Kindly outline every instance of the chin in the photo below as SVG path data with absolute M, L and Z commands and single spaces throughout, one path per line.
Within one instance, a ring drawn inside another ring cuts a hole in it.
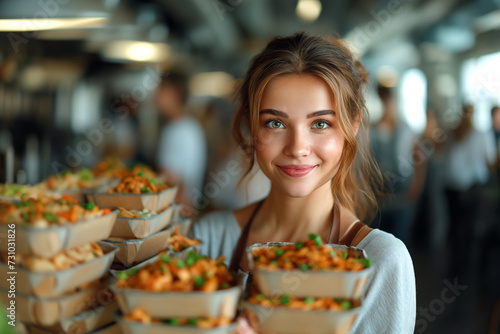
M 283 185 L 282 183 L 281 187 L 281 191 L 285 194 L 290 197 L 297 198 L 301 198 L 309 196 L 310 194 L 314 192 L 317 188 L 316 188 L 309 184 L 289 184 Z

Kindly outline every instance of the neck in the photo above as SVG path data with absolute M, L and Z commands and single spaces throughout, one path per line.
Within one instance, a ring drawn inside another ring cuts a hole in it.
M 260 217 L 265 217 L 265 219 L 260 219 L 261 224 L 257 224 L 256 228 L 264 230 L 270 233 L 277 233 L 274 231 L 280 231 L 280 235 L 287 237 L 293 235 L 298 235 L 303 239 L 308 232 L 318 233 L 322 232 L 326 226 L 330 226 L 332 219 L 332 210 L 334 202 L 332 193 L 330 183 L 326 184 L 309 195 L 301 198 L 296 198 L 288 196 L 272 188 L 270 194 L 265 200 L 260 211 Z

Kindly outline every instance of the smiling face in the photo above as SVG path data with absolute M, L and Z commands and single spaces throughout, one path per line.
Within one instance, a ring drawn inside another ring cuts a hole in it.
M 305 197 L 319 189 L 330 191 L 330 182 L 337 172 L 344 145 L 345 140 L 338 123 L 334 98 L 330 88 L 323 80 L 311 75 L 296 75 L 290 74 L 274 78 L 268 84 L 261 99 L 257 140 L 256 158 L 262 170 L 271 181 L 273 190 L 292 197 Z

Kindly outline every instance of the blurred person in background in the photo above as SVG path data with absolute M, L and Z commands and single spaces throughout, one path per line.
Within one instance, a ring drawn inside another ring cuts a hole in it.
M 487 220 L 485 190 L 490 177 L 488 168 L 493 165 L 496 159 L 495 146 L 492 135 L 475 130 L 472 123 L 474 108 L 470 105 L 464 105 L 459 123 L 451 133 L 447 153 L 445 169 L 445 192 L 448 204 L 450 253 L 452 258 L 449 270 L 452 277 L 468 271 L 477 256 L 477 241 L 484 232 L 485 220 Z
M 187 114 L 186 105 L 188 97 L 188 77 L 182 73 L 172 71 L 163 75 L 155 96 L 155 104 L 165 123 L 161 131 L 158 149 L 157 161 L 160 171 L 165 174 L 167 183 L 181 185 L 176 201 L 185 204 L 185 209 L 194 207 L 193 202 L 195 194 L 202 191 L 207 159 L 206 139 L 202 128 L 198 120 Z
M 493 171 L 499 185 L 500 185 L 500 106 L 494 106 L 491 111 L 493 131 L 495 143 L 496 153 L 496 162 L 495 160 Z
M 207 167 L 207 172 L 205 176 L 205 186 L 212 184 L 217 184 L 218 188 L 216 193 L 208 204 L 207 211 L 225 209 L 235 209 L 264 198 L 269 193 L 270 187 L 270 181 L 256 165 L 251 174 L 244 182 L 240 183 L 239 180 L 243 178 L 244 172 L 243 167 L 245 164 L 245 159 L 238 150 L 232 141 L 231 124 L 231 119 L 235 110 L 236 106 L 232 104 L 223 98 L 213 98 L 208 104 L 203 115 L 202 123 L 206 133 L 208 145 L 208 154 L 210 157 Z
M 375 226 L 379 223 L 381 229 L 393 234 L 407 244 L 410 238 L 410 232 L 414 206 L 422 188 L 424 174 L 420 171 L 416 174 L 413 157 L 417 137 L 406 124 L 399 119 L 396 107 L 396 102 L 391 88 L 378 85 L 378 94 L 383 105 L 383 116 L 370 130 L 370 146 L 373 154 L 380 168 L 384 181 L 384 189 L 389 195 L 379 199 L 380 210 L 374 221 Z
M 423 181 L 423 188 L 418 200 L 414 222 L 414 227 L 415 241 L 419 241 L 422 246 L 434 254 L 438 251 L 443 250 L 442 246 L 446 239 L 447 225 L 446 215 L 447 211 L 446 199 L 444 195 L 445 161 L 445 142 L 447 137 L 440 124 L 434 109 L 428 108 L 426 114 L 426 125 L 424 131 L 420 137 L 419 142 L 420 152 L 424 153 L 425 163 L 417 164 L 415 168 L 416 177 L 422 177 Z M 426 175 L 418 175 L 422 173 Z

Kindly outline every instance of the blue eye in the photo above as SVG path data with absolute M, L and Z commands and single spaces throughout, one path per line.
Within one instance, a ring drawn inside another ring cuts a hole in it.
M 271 128 L 275 129 L 282 128 L 284 127 L 282 123 L 279 121 L 275 120 L 271 120 L 267 122 L 266 125 Z
M 313 125 L 313 128 L 318 129 L 326 129 L 329 125 L 329 123 L 328 122 L 319 120 L 320 121 L 316 121 Z

